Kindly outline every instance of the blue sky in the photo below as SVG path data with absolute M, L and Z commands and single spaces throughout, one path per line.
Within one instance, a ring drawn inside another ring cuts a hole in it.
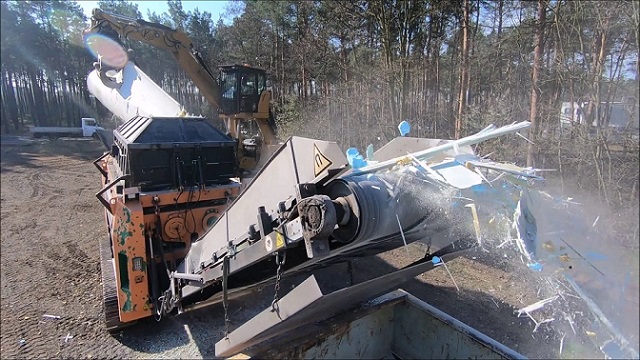
M 197 8 L 202 12 L 207 11 L 212 14 L 212 19 L 215 23 L 220 17 L 225 18 L 225 14 L 228 6 L 232 1 L 205 1 L 183 0 L 182 4 L 184 11 L 191 11 Z M 147 11 L 155 12 L 158 14 L 168 11 L 167 1 L 131 1 L 132 3 L 137 4 L 139 10 L 145 19 L 147 19 Z M 87 18 L 90 18 L 92 9 L 97 8 L 98 1 L 79 0 L 78 3 L 82 7 Z M 225 21 L 226 24 L 229 21 Z

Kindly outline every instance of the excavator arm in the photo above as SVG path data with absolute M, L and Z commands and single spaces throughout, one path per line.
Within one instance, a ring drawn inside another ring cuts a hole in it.
M 131 40 L 140 41 L 155 47 L 170 52 L 180 66 L 193 81 L 202 94 L 212 106 L 218 109 L 221 117 L 226 123 L 227 129 L 231 136 L 237 139 L 241 137 L 239 130 L 239 124 L 242 120 L 255 119 L 261 134 L 263 144 L 268 146 L 277 144 L 276 132 L 269 105 L 271 98 L 270 91 L 265 89 L 259 93 L 256 106 L 250 111 L 240 108 L 225 108 L 221 103 L 221 89 L 217 81 L 217 77 L 206 64 L 194 46 L 191 40 L 184 32 L 159 24 L 115 14 L 105 12 L 100 9 L 93 9 L 90 28 L 85 31 L 85 35 L 92 33 L 99 33 L 114 39 L 123 38 Z M 238 83 L 244 79 L 238 78 Z
M 112 37 L 116 35 L 132 40 L 139 41 L 170 52 L 180 66 L 194 82 L 208 102 L 219 109 L 219 97 L 220 90 L 215 76 L 195 49 L 192 42 L 184 32 L 170 28 L 160 24 L 147 22 L 141 19 L 135 19 L 105 12 L 100 9 L 94 9 L 91 21 L 91 26 L 86 33 L 100 33 Z

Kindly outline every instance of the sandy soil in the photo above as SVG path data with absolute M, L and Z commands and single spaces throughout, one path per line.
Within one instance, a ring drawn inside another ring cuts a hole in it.
M 118 358 L 214 358 L 214 345 L 223 335 L 223 312 L 220 305 L 165 319 L 161 322 L 145 321 L 114 336 L 107 333 L 103 325 L 98 243 L 106 235 L 102 207 L 93 195 L 99 190 L 99 174 L 90 162 L 102 153 L 101 145 L 95 141 L 59 140 L 21 146 L 2 146 L 1 179 L 1 358 L 113 357 Z M 537 358 L 557 357 L 561 334 L 544 325 L 534 333 L 534 325 L 529 319 L 516 317 L 514 310 L 539 300 L 538 288 L 520 281 L 521 270 L 480 257 L 456 259 L 447 265 L 461 291 L 456 290 L 452 279 L 442 267 L 427 273 L 401 287 L 528 357 Z M 359 282 L 409 263 L 422 255 L 420 244 L 412 244 L 408 255 L 404 248 L 367 259 L 359 259 L 354 262 L 355 281 Z M 265 293 L 246 301 L 234 301 L 230 307 L 232 329 L 267 306 L 273 296 L 271 289 L 265 289 Z M 590 343 L 580 336 L 566 336 L 564 356 L 603 357 Z M 335 273 L 345 273 L 344 265 L 337 265 L 333 268 L 320 270 L 318 276 L 325 279 L 336 279 Z M 60 319 L 44 318 L 44 314 L 60 316 Z

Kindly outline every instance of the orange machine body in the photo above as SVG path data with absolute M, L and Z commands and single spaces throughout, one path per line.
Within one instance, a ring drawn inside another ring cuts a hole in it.
M 152 238 L 161 241 L 166 250 L 163 255 L 168 268 L 174 267 L 186 256 L 192 241 L 206 232 L 239 194 L 240 190 L 240 182 L 232 181 L 228 184 L 177 190 L 168 190 L 153 192 L 140 192 L 136 189 L 125 189 L 118 186 L 115 159 L 109 154 L 96 161 L 96 165 L 102 172 L 103 186 L 113 185 L 102 195 L 109 205 L 105 211 L 109 232 L 114 265 L 120 322 L 125 323 L 153 315 L 153 304 L 151 300 L 151 289 L 148 265 L 150 261 L 162 262 L 160 255 L 155 253 L 152 261 L 148 245 Z

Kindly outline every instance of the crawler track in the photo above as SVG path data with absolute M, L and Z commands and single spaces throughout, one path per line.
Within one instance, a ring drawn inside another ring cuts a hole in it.
M 109 239 L 108 237 L 101 241 L 100 242 L 100 252 L 101 278 L 103 294 L 103 300 L 105 323 L 106 327 L 109 332 L 113 333 L 132 324 L 130 323 L 122 323 L 119 318 L 119 307 L 116 286 L 117 286 L 116 282 L 112 252 Z

